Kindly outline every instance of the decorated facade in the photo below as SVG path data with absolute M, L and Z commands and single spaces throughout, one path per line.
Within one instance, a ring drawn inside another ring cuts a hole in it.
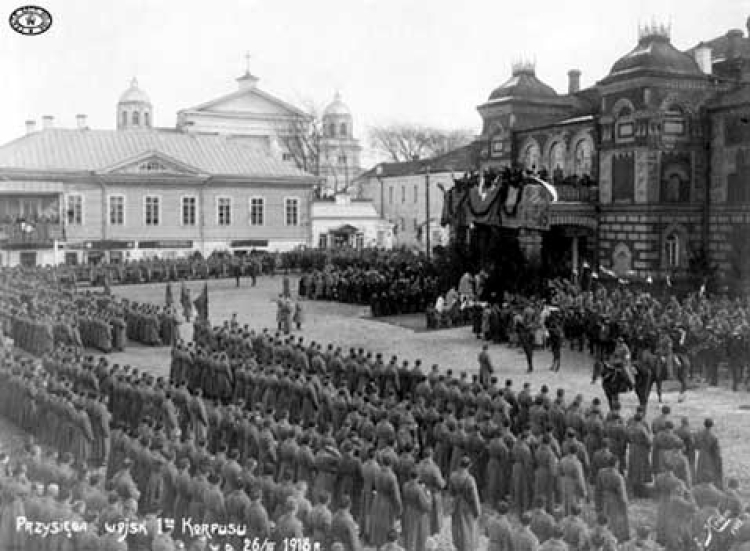
M 561 95 L 538 79 L 533 63 L 515 63 L 510 79 L 497 88 L 478 110 L 483 119 L 483 133 L 477 143 L 481 169 L 500 171 L 508 167 L 542 175 L 557 188 L 559 199 L 550 206 L 548 230 L 521 225 L 519 240 L 526 255 L 569 272 L 580 269 L 584 262 L 610 270 L 621 276 L 673 276 L 695 271 L 699 265 L 715 265 L 724 273 L 740 279 L 750 277 L 747 258 L 750 226 L 750 39 L 742 30 L 731 30 L 725 35 L 682 52 L 671 43 L 669 29 L 658 24 L 641 28 L 636 46 L 613 64 L 609 73 L 592 86 L 581 89 L 581 71 L 570 70 L 568 92 Z M 470 230 L 466 217 L 454 216 L 447 221 Z

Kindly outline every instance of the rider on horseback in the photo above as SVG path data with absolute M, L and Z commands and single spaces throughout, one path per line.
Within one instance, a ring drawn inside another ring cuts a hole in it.
M 612 367 L 622 372 L 634 388 L 635 385 L 635 376 L 631 362 L 631 352 L 623 337 L 617 337 L 615 348 L 610 361 Z

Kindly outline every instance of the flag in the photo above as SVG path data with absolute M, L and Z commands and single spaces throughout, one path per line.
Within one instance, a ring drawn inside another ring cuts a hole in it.
M 699 296 L 702 297 L 705 295 L 706 289 L 706 284 L 705 282 L 700 286 Z
M 672 284 L 671 279 L 669 275 L 667 275 L 666 278 L 666 283 L 668 287 L 672 287 Z
M 203 291 L 193 303 L 197 311 L 197 318 L 207 321 L 209 317 L 208 285 L 205 282 Z
M 552 197 L 553 202 L 558 202 L 558 192 L 554 186 L 535 176 L 532 176 L 531 179 L 536 182 L 540 184 L 549 192 Z
M 169 306 L 173 306 L 174 302 L 173 293 L 172 289 L 171 282 L 167 282 L 166 289 L 165 294 L 166 292 L 165 300 L 166 306 L 171 307 Z

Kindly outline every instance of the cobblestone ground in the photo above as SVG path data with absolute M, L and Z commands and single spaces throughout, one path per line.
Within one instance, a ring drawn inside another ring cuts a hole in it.
M 477 354 L 482 346 L 467 327 L 421 332 L 369 319 L 369 308 L 330 302 L 303 301 L 305 319 L 301 331 L 294 333 L 304 336 L 304 340 L 339 345 L 345 350 L 351 347 L 359 347 L 413 361 L 420 357 L 425 367 L 437 363 L 444 369 L 477 373 Z M 750 486 L 750 395 L 745 391 L 731 392 L 725 379 L 719 388 L 698 387 L 689 391 L 686 400 L 680 404 L 674 385 L 668 385 L 664 398 L 676 417 L 687 416 L 694 428 L 700 428 L 705 417 L 713 417 L 722 446 L 727 476 L 738 478 L 745 492 Z M 600 385 L 590 385 L 592 359 L 586 354 L 565 350 L 560 373 L 550 373 L 551 354 L 542 350 L 535 354 L 535 371 L 527 375 L 525 360 L 520 350 L 491 344 L 490 352 L 500 380 L 513 379 L 515 388 L 520 389 L 524 382 L 530 382 L 534 391 L 546 383 L 554 393 L 557 388 L 564 388 L 569 399 L 581 392 L 589 400 L 596 396 L 606 402 Z M 259 277 L 257 287 L 250 287 L 250 279 L 242 279 L 240 289 L 236 288 L 234 280 L 209 280 L 210 317 L 213 324 L 219 324 L 236 312 L 240 323 L 256 329 L 275 328 L 276 307 L 273 302 L 281 290 L 281 277 Z M 130 344 L 125 352 L 109 354 L 110 361 L 148 370 L 159 377 L 168 374 L 169 350 L 165 347 L 153 348 Z M 163 304 L 165 295 L 165 284 L 113 287 L 114 293 L 128 299 Z M 649 503 L 635 503 L 631 513 L 637 518 L 649 519 L 654 513 Z M 625 413 L 628 417 L 637 403 L 633 395 L 622 398 Z M 203 282 L 187 282 L 194 300 L 203 289 Z M 182 336 L 189 339 L 193 333 L 190 324 L 182 324 Z M 655 396 L 650 403 L 649 417 L 658 409 Z M 0 423 L 0 435 L 5 436 L 7 427 Z M 292 277 L 292 291 L 296 290 L 297 278 Z M 179 286 L 174 286 L 174 296 L 179 298 Z

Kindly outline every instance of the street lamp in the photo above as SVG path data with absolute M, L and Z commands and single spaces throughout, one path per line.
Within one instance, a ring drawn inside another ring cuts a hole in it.
M 375 170 L 376 177 L 380 184 L 380 200 L 381 204 L 380 215 L 381 219 L 385 219 L 384 212 L 384 186 L 382 178 L 383 168 L 382 164 L 378 164 Z
M 426 209 L 425 238 L 427 259 L 431 260 L 431 246 L 430 223 L 430 165 L 427 163 L 425 177 L 425 187 Z

